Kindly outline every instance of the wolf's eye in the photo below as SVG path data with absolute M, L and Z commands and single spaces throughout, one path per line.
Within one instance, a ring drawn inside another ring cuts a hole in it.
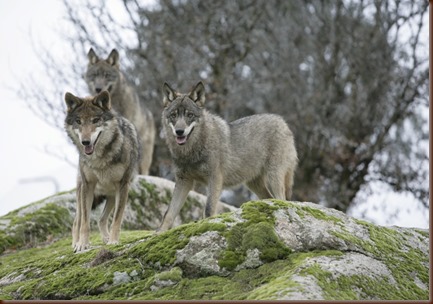
M 100 120 L 100 118 L 94 118 L 92 121 L 93 124 L 95 124 L 99 122 Z
M 177 114 L 175 113 L 171 113 L 170 116 L 171 119 L 175 119 L 177 116 Z
M 78 117 L 76 120 L 75 118 L 75 122 L 80 125 L 81 125 L 81 121 Z
M 194 114 L 193 113 L 189 113 L 188 112 L 187 117 L 191 119 L 194 118 Z

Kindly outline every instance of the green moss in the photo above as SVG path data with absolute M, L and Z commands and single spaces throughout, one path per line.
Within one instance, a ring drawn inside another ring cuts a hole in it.
M 218 219 L 219 218 L 221 219 L 223 223 L 232 223 L 236 222 L 234 218 L 233 220 L 233 214 L 230 212 L 225 212 L 227 213 L 222 213 L 218 215 Z
M 428 271 L 426 267 L 429 262 L 428 258 L 421 251 L 414 249 L 404 250 L 404 235 L 397 231 L 389 228 L 377 226 L 366 222 L 357 222 L 368 229 L 371 241 L 365 241 L 345 232 L 340 232 L 332 231 L 333 234 L 341 239 L 358 246 L 367 253 L 379 258 L 390 270 L 399 287 L 399 291 L 396 298 L 403 299 L 427 299 L 428 293 L 417 286 L 412 278 L 415 274 L 427 287 L 429 283 Z
M 284 259 L 290 253 L 290 249 L 285 246 L 279 239 L 275 232 L 273 225 L 263 222 L 259 222 L 261 223 L 254 224 L 250 226 L 243 236 L 242 241 L 242 249 L 246 251 L 249 249 L 253 249 L 257 248 L 260 252 L 260 259 L 265 262 L 269 262 L 274 261 L 278 259 Z
M 72 219 L 67 209 L 52 203 L 50 203 L 34 212 L 25 214 L 24 216 L 19 216 L 16 214 L 12 218 L 11 214 L 9 226 L 0 232 L 0 253 L 9 248 L 19 248 L 23 246 L 35 246 L 46 241 L 51 238 L 58 237 L 70 232 L 72 225 Z
M 242 218 L 246 220 L 248 224 L 263 222 L 268 222 L 274 225 L 275 219 L 273 212 L 279 209 L 279 207 L 273 204 L 271 204 L 261 201 L 252 201 L 245 203 L 241 206 L 242 212 Z
M 248 250 L 258 249 L 260 253 L 260 260 L 267 262 L 271 262 L 280 259 L 284 259 L 290 253 L 290 249 L 285 246 L 279 239 L 275 232 L 274 225 L 275 219 L 273 212 L 280 208 L 274 204 L 270 204 L 265 202 L 250 202 L 242 205 L 242 216 L 246 221 L 235 225 L 228 231 L 224 235 L 227 240 L 227 250 L 222 253 L 218 260 L 219 266 L 228 270 L 232 270 L 245 261 Z
M 242 252 L 231 250 L 225 250 L 221 255 L 218 261 L 218 263 L 221 268 L 225 268 L 228 270 L 232 270 L 234 269 L 245 261 L 246 255 L 244 252 Z
M 354 218 L 354 220 L 357 224 L 366 226 L 370 226 L 368 225 L 372 224 L 366 221 Z
M 273 300 L 294 292 L 307 292 L 291 278 L 304 266 L 302 274 L 316 277 L 328 299 L 358 299 L 355 290 L 363 290 L 362 299 L 428 299 L 428 293 L 416 286 L 412 279 L 415 274 L 427 287 L 429 282 L 428 271 L 428 258 L 419 249 L 400 250 L 404 247 L 406 235 L 394 230 L 362 223 L 370 233 L 371 241 L 364 241 L 342 230 L 333 233 L 342 239 L 357 245 L 363 251 L 370 255 L 379 257 L 389 268 L 398 284 L 394 287 L 390 286 L 388 278 L 370 279 L 362 276 L 334 277 L 316 265 L 305 269 L 305 260 L 319 256 L 342 256 L 340 251 L 320 251 L 293 253 L 278 239 L 274 229 L 274 211 L 283 205 L 300 206 L 294 203 L 276 201 L 246 203 L 241 211 L 245 222 L 237 222 L 228 214 L 216 217 L 221 222 L 205 220 L 180 226 L 159 235 L 146 231 L 130 231 L 122 230 L 119 245 L 103 246 L 98 232 L 91 233 L 91 241 L 95 249 L 77 255 L 72 252 L 70 236 L 43 247 L 22 250 L 9 255 L 0 256 L 0 278 L 18 279 L 0 287 L 0 299 L 31 299 L 120 300 Z M 244 269 L 230 273 L 226 277 L 212 276 L 196 278 L 184 275 L 181 267 L 173 267 L 177 250 L 184 248 L 192 236 L 199 235 L 207 231 L 217 231 L 227 239 L 227 248 L 219 258 L 220 267 L 234 269 L 245 261 L 247 250 L 257 248 L 260 252 L 260 259 L 268 263 L 254 269 Z M 114 272 L 125 272 L 131 277 L 129 282 L 113 285 Z M 170 280 L 177 283 L 170 287 L 155 289 L 155 280 Z M 226 221 L 232 221 L 229 229 L 226 225 Z M 315 216 L 324 217 L 319 211 Z M 309 210 L 302 210 L 306 215 Z M 392 287 L 387 291 L 381 290 Z
M 343 276 L 345 275 L 336 276 L 331 273 L 320 268 L 318 264 L 312 266 L 301 271 L 301 274 L 310 275 L 316 278 L 319 285 L 323 291 L 326 300 L 350 300 L 373 299 L 401 300 L 428 299 L 427 294 L 423 295 L 419 294 L 410 294 L 400 288 L 400 286 L 392 284 L 389 278 L 384 276 L 376 278 L 361 275 Z
M 163 281 L 167 281 L 178 282 L 182 280 L 182 269 L 178 267 L 175 267 L 171 269 L 172 270 L 162 272 L 155 275 L 155 279 Z
M 227 227 L 221 223 L 210 223 L 203 220 L 196 223 L 191 223 L 179 226 L 172 229 L 159 235 L 156 235 L 148 241 L 137 244 L 131 250 L 131 254 L 135 257 L 139 258 L 143 263 L 152 265 L 157 264 L 161 266 L 166 266 L 174 264 L 176 251 L 184 248 L 188 243 L 191 236 L 201 234 L 207 231 L 218 231 L 223 232 Z
M 71 239 L 69 238 L 56 242 L 46 248 L 39 249 L 35 248 L 18 252 L 12 256 L 3 256 L 1 261 L 2 265 L 10 265 L 0 271 L 2 277 L 11 272 L 20 273 L 26 275 L 26 280 L 5 286 L 0 291 L 0 297 L 6 299 L 19 290 L 18 299 L 49 299 L 53 300 L 68 299 L 100 299 L 123 299 L 162 300 L 237 299 L 246 299 L 253 289 L 267 283 L 278 275 L 281 268 L 286 262 L 282 260 L 267 264 L 257 269 L 244 270 L 229 277 L 221 277 L 211 276 L 197 279 L 183 278 L 180 267 L 175 267 L 159 274 L 155 269 L 131 253 L 142 244 L 152 241 L 141 241 L 148 236 L 149 232 L 123 231 L 121 241 L 128 241 L 117 246 L 108 246 L 115 255 L 95 266 L 90 266 L 102 249 L 93 250 L 75 255 L 70 246 Z M 119 285 L 113 286 L 113 273 L 118 271 L 130 274 L 135 270 L 138 274 L 135 280 Z M 152 291 L 151 287 L 156 280 L 171 280 L 179 283 L 168 288 Z M 204 229 L 204 223 L 198 223 L 203 225 L 198 229 L 193 229 L 192 225 L 186 225 L 181 230 L 187 238 Z M 91 242 L 96 246 L 102 246 L 97 232 L 91 234 Z M 215 229 L 221 229 L 222 225 L 215 225 Z M 153 235 L 151 239 L 161 237 Z M 135 242 L 132 246 L 129 242 Z
M 300 285 L 291 279 L 291 278 L 297 269 L 309 258 L 320 256 L 341 256 L 342 254 L 340 251 L 330 250 L 324 251 L 316 251 L 301 253 L 292 253 L 284 260 L 279 260 L 272 263 L 266 264 L 251 273 L 266 273 L 261 277 L 257 277 L 262 280 L 256 283 L 257 288 L 251 291 L 246 299 L 263 300 L 273 300 L 280 294 L 287 294 L 294 291 L 299 291 Z M 253 283 L 256 278 L 247 270 L 241 270 L 240 276 L 243 272 L 247 280 L 250 276 Z
M 0 230 L 0 254 L 4 252 L 7 249 L 11 248 L 13 249 L 19 247 L 23 245 L 23 242 L 19 239 L 15 237 L 10 235 L 4 231 L 2 230 Z
M 269 200 L 273 203 L 273 205 L 278 207 L 278 209 L 282 209 L 280 208 L 286 209 L 292 207 L 293 207 L 299 204 L 300 203 L 297 203 L 285 201 L 274 199 Z
M 273 284 L 278 277 L 285 274 L 293 268 L 294 264 L 289 260 L 279 260 L 262 266 L 255 269 L 245 269 L 235 273 L 228 277 L 208 276 L 208 277 L 192 279 L 188 278 L 183 278 L 177 285 L 166 288 L 162 288 L 154 292 L 150 291 L 148 287 L 137 294 L 129 298 L 131 300 L 208 300 L 244 300 L 250 298 L 253 293 L 256 295 L 264 294 L 267 290 L 275 291 Z M 292 283 L 286 277 L 286 279 L 284 287 Z M 255 293 L 256 289 L 261 289 L 261 293 Z
M 328 215 L 324 212 L 318 209 L 313 208 L 308 206 L 304 206 L 301 204 L 293 204 L 296 209 L 297 214 L 302 218 L 303 218 L 308 215 L 313 217 L 319 220 L 325 221 L 329 221 L 335 223 L 335 224 L 342 223 L 343 221 L 337 217 L 329 215 Z
M 139 273 L 143 273 L 142 265 L 135 259 L 121 253 L 125 246 L 117 246 L 111 259 L 105 261 L 95 266 L 91 266 L 96 256 L 100 250 L 92 250 L 77 254 L 73 253 L 71 246 L 71 238 L 65 238 L 45 248 L 34 248 L 17 252 L 12 255 L 1 256 L 1 264 L 5 266 L 0 268 L 0 278 L 12 273 L 24 276 L 24 281 L 14 283 L 1 287 L 0 296 L 5 295 L 16 294 L 18 299 L 72 299 L 84 295 L 97 295 L 103 293 L 113 283 L 113 272 L 118 271 L 130 273 L 134 270 Z M 122 240 L 136 241 L 140 233 L 145 237 L 148 232 L 132 232 L 124 231 Z M 91 242 L 97 248 L 102 246 L 99 233 L 91 233 Z
M 325 295 L 326 299 L 341 300 L 356 300 L 358 299 L 357 295 L 355 291 L 353 291 L 354 286 L 351 286 L 347 289 L 341 290 L 340 287 L 339 282 L 333 278 L 332 273 L 322 270 L 319 265 L 316 264 L 312 266 L 301 271 L 300 275 L 310 275 L 316 278 L 318 282 L 318 284 L 322 289 Z

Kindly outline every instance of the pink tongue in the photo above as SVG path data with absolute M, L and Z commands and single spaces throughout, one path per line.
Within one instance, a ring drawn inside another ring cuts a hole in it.
M 88 145 L 84 147 L 84 152 L 88 155 L 92 154 L 94 150 L 94 146 L 92 145 Z
M 187 138 L 185 137 L 187 136 L 179 136 L 181 137 L 176 137 L 176 141 L 178 144 L 182 144 L 186 143 Z

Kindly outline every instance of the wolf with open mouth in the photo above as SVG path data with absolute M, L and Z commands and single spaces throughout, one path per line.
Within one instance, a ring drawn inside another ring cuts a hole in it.
M 205 209 L 203 213 L 204 217 L 216 215 L 216 205 L 223 188 L 228 188 L 243 183 L 261 199 L 272 198 L 287 200 L 291 198 L 295 170 L 297 166 L 298 159 L 293 135 L 287 124 L 281 116 L 274 114 L 260 114 L 244 117 L 229 123 L 218 116 L 209 112 L 205 108 L 205 90 L 203 82 L 199 82 L 189 93 L 185 94 L 175 91 L 166 82 L 163 87 L 163 107 L 162 120 L 166 142 L 171 153 L 174 165 L 176 182 L 171 201 L 158 232 L 162 232 L 171 228 L 175 219 L 183 205 L 189 192 L 196 182 L 207 185 L 208 195 Z
M 128 196 L 129 185 L 138 172 L 138 166 L 141 155 L 139 139 L 134 125 L 111 108 L 111 101 L 109 92 L 103 91 L 96 96 L 83 98 L 77 97 L 70 93 L 65 93 L 65 100 L 67 107 L 67 113 L 65 121 L 65 130 L 79 151 L 79 165 L 77 183 L 77 210 L 72 231 L 72 245 L 75 252 L 83 251 L 89 248 L 90 212 L 94 199 L 102 196 L 106 197 L 106 203 L 101 217 L 98 224 L 101 235 L 104 242 L 110 244 L 118 243 L 121 224 Z M 109 216 L 114 209 L 114 213 L 110 232 L 108 228 Z

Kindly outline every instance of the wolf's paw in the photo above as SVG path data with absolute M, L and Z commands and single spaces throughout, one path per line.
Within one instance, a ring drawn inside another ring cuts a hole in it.
M 90 244 L 88 243 L 84 243 L 78 242 L 73 246 L 74 250 L 74 253 L 77 253 L 82 252 L 90 248 Z
M 119 243 L 119 241 L 117 240 L 111 240 L 113 241 L 109 240 L 107 243 L 107 245 L 118 245 Z
M 154 231 L 154 235 L 159 235 L 165 232 L 166 231 L 168 230 L 166 229 L 164 229 L 160 227 L 158 228 Z

